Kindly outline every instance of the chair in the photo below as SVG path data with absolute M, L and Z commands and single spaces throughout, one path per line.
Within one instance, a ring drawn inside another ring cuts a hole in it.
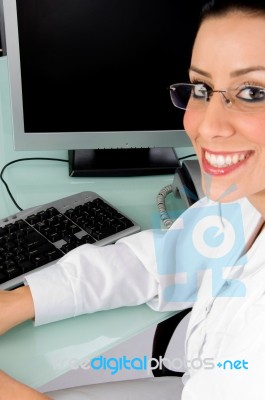
M 152 351 L 152 359 L 159 360 L 160 358 L 164 358 L 167 349 L 174 332 L 181 321 L 191 310 L 191 308 L 183 310 L 166 320 L 158 324 L 154 335 Z M 153 368 L 152 371 L 154 377 L 171 376 L 175 376 L 182 377 L 185 372 L 180 372 L 171 370 L 167 368 L 163 363 L 161 368 Z M 155 367 L 155 361 L 151 361 L 151 367 Z

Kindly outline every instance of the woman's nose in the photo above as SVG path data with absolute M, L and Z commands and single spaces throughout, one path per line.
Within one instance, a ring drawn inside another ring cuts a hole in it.
M 233 112 L 229 109 L 225 103 L 225 100 L 222 93 L 218 92 L 219 93 L 213 93 L 210 99 L 208 100 L 202 113 L 198 128 L 200 135 L 209 140 L 220 138 L 225 138 L 229 137 L 233 135 L 235 131 L 233 124 Z

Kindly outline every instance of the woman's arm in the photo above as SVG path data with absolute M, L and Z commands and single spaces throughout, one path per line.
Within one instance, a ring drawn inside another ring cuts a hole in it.
M 7 331 L 17 325 L 25 321 L 30 319 L 34 319 L 34 307 L 32 298 L 30 288 L 26 286 L 24 286 L 17 289 L 10 291 L 0 291 L 0 335 L 4 334 Z
M 36 391 L 13 379 L 4 373 L 5 372 L 0 371 L 0 400 L 37 400 L 51 400 L 50 398 Z
M 0 291 L 0 334 L 4 333 L 13 327 L 29 319 L 34 319 L 34 308 L 30 288 L 25 286 L 11 291 Z M 16 399 L 25 400 L 40 400 L 49 399 L 48 397 L 42 394 L 11 378 L 2 371 L 0 371 L 0 400 L 18 400 Z

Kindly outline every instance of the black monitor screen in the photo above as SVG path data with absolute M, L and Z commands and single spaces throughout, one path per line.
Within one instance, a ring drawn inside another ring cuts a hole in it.
M 196 22 L 202 2 L 170 0 L 17 0 L 17 7 L 25 132 L 119 131 L 158 130 L 182 129 L 183 113 L 175 110 L 170 102 L 168 86 L 176 82 L 187 81 L 191 47 L 196 27 Z

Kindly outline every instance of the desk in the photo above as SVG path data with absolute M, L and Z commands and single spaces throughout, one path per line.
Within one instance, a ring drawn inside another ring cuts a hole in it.
M 33 387 L 38 387 L 61 375 L 70 369 L 70 365 L 65 365 L 65 360 L 72 358 L 82 361 L 102 353 L 170 316 L 173 313 L 159 313 L 151 310 L 145 305 L 142 306 L 120 309 L 83 316 L 35 328 L 30 321 L 14 329 L 7 334 L 0 338 L 0 368 L 15 378 Z M 130 178 L 130 183 L 125 179 L 84 179 L 68 178 L 67 173 L 67 166 L 41 162 L 33 162 L 34 168 L 30 169 L 29 165 L 20 166 L 16 165 L 12 166 L 6 175 L 8 180 L 12 185 L 12 190 L 17 200 L 22 206 L 27 207 L 87 189 L 96 191 L 102 195 L 139 223 L 143 229 L 150 227 L 153 216 L 157 214 L 154 198 L 159 188 L 170 181 L 171 177 Z M 5 203 L 1 209 L 2 217 L 16 211 L 8 197 L 1 188 Z M 45 175 L 51 175 L 49 170 L 54 167 L 52 178 L 48 178 L 43 185 Z M 125 189 L 121 193 L 121 188 Z
M 172 176 L 168 175 L 162 176 L 120 178 L 72 178 L 68 176 L 68 164 L 50 161 L 29 161 L 14 164 L 7 168 L 4 174 L 5 179 L 9 185 L 11 191 L 20 207 L 24 209 L 50 202 L 54 200 L 80 192 L 89 190 L 96 192 L 132 219 L 139 223 L 142 229 L 147 229 L 153 226 L 153 220 L 159 214 L 156 205 L 156 196 L 161 188 L 172 182 Z M 6 191 L 5 187 L 1 183 L 0 188 L 1 203 L 0 212 L 0 218 L 15 214 L 17 210 Z M 176 209 L 183 208 L 181 201 L 174 198 L 169 194 L 168 203 L 170 209 Z M 0 168 L 3 163 L 0 150 Z M 16 154 L 14 158 L 18 157 Z
M 145 306 L 133 307 L 86 315 L 36 328 L 29 322 L 17 327 L 4 336 L 0 338 L 0 368 L 15 378 L 33 387 L 38 387 L 63 374 L 70 369 L 70 364 L 64 361 L 73 358 L 82 362 L 111 348 L 156 324 L 173 313 L 156 313 Z M 141 225 L 142 230 L 151 227 L 153 218 L 157 216 L 155 197 L 160 188 L 171 182 L 172 176 L 160 176 L 124 178 L 72 178 L 68 176 L 67 164 L 49 161 L 32 161 L 12 165 L 6 172 L 5 177 L 9 184 L 13 194 L 20 205 L 24 208 L 43 203 L 84 190 L 94 190 L 111 202 Z M 16 209 L 3 187 L 1 187 L 1 217 L 15 213 Z M 180 201 L 171 197 L 169 201 L 171 209 L 180 207 Z M 0 156 L 1 164 L 5 159 Z M 64 157 L 63 153 L 56 156 Z M 14 153 L 14 158 L 19 157 Z
M 64 361 L 73 358 L 81 362 L 102 353 L 168 317 L 173 313 L 159 313 L 151 310 L 144 304 L 143 306 L 120 309 L 83 316 L 36 328 L 29 322 L 17 327 L 4 336 L 0 338 L 0 368 L 15 378 L 31 386 L 36 388 L 65 373 L 71 366 Z M 67 165 L 54 162 L 31 161 L 11 166 L 5 176 L 16 199 L 22 207 L 29 207 L 84 190 L 92 190 L 96 191 L 115 205 L 141 225 L 142 229 L 149 228 L 152 224 L 152 219 L 157 213 L 155 198 L 158 191 L 161 187 L 171 182 L 172 176 L 128 178 L 70 178 L 67 173 Z M 17 211 L 3 188 L 1 188 L 1 197 L 4 201 L 1 211 L 1 218 Z M 175 203 L 175 199 L 171 198 L 171 208 Z
M 36 388 L 67 372 L 71 366 L 64 360 L 75 359 L 81 362 L 101 353 L 107 350 L 155 325 L 174 313 L 161 313 L 150 310 L 146 305 L 131 307 L 82 316 L 36 328 L 30 321 L 15 328 L 0 338 L 0 368 L 15 378 L 31 386 Z M 151 228 L 153 218 L 157 216 L 155 197 L 161 187 L 171 182 L 172 176 L 128 178 L 69 178 L 67 170 L 67 165 L 54 162 L 31 161 L 12 165 L 5 175 L 14 196 L 19 204 L 23 207 L 29 207 L 84 190 L 94 190 L 118 207 L 122 211 L 139 223 L 142 229 Z M 17 212 L 5 190 L 1 186 L 1 197 L 4 201 L 1 208 L 1 217 Z M 172 208 L 176 207 L 178 202 L 172 197 L 170 202 Z
M 30 321 L 14 329 L 7 334 L 0 338 L 0 368 L 15 378 L 31 386 L 36 388 L 65 373 L 71 366 L 64 361 L 73 358 L 81 362 L 101 353 L 113 347 L 168 317 L 173 313 L 156 313 L 143 304 L 143 306 L 120 309 L 83 316 L 35 328 Z M 155 199 L 157 193 L 161 187 L 171 183 L 172 177 L 168 176 L 129 178 L 69 178 L 67 170 L 67 164 L 49 161 L 31 161 L 12 165 L 6 172 L 5 177 L 18 203 L 24 208 L 43 203 L 84 190 L 94 190 L 118 207 L 130 217 L 140 224 L 141 228 L 145 229 L 152 226 L 152 220 L 157 214 Z M 17 211 L 6 193 L 5 188 L 1 187 L 1 199 L 5 199 L 1 205 L 1 218 Z M 172 197 L 170 201 L 172 208 L 180 204 Z
M 96 355 L 100 354 L 163 320 L 173 314 L 155 312 L 145 306 L 133 307 L 86 315 L 36 328 L 29 322 L 15 328 L 0 338 L 0 368 L 15 378 L 31 386 L 36 388 L 65 373 L 71 366 L 64 361 L 73 358 L 80 361 L 87 360 Z M 67 165 L 49 161 L 31 161 L 12 165 L 5 175 L 13 194 L 18 202 L 23 208 L 29 207 L 84 190 L 94 190 L 118 207 L 130 217 L 140 224 L 142 230 L 151 227 L 153 218 L 157 215 L 155 200 L 156 195 L 161 187 L 171 182 L 172 176 L 128 178 L 69 178 L 67 171 Z M 4 201 L 1 206 L 1 217 L 17 212 L 5 190 L 1 186 L 1 197 Z M 170 201 L 172 208 L 180 204 L 172 197 Z
M 173 312 L 161 313 L 153 311 L 143 304 L 142 306 L 123 308 L 86 315 L 34 328 L 32 322 L 27 322 L 9 332 L 0 339 L 0 368 L 15 378 L 31 386 L 36 388 L 69 371 L 71 367 L 71 361 L 80 362 L 86 362 L 92 358 L 117 345 L 174 314 Z

